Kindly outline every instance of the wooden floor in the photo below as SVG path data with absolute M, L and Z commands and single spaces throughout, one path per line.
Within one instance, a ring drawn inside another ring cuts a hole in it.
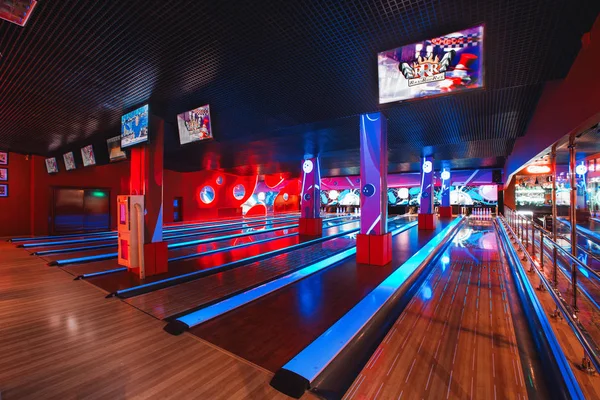
M 188 334 L 176 337 L 163 332 L 164 323 L 149 316 L 116 299 L 107 300 L 98 295 L 98 289 L 84 282 L 73 282 L 71 276 L 57 268 L 47 267 L 43 261 L 3 241 L 0 245 L 0 396 L 1 400 L 22 399 L 195 399 L 279 399 L 287 398 L 268 386 L 271 374 L 236 358 Z
M 346 399 L 527 399 L 527 394 L 510 309 L 507 300 L 505 282 L 505 273 L 498 259 L 498 252 L 490 247 L 495 246 L 495 241 L 484 236 L 465 248 L 458 246 L 451 248 L 449 265 L 438 263 L 417 294 L 409 304 L 345 395 Z M 486 247 L 484 251 L 476 248 L 482 245 Z

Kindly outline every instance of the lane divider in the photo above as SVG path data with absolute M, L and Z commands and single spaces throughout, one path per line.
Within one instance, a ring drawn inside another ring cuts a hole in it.
M 251 232 L 247 232 L 238 234 L 214 237 L 178 243 L 174 243 L 168 244 L 168 249 L 173 249 L 192 246 L 196 245 L 216 242 L 236 238 L 256 235 L 291 228 L 297 227 L 299 224 L 292 224 Z M 53 261 L 49 262 L 47 266 L 62 266 L 77 263 L 84 263 L 112 259 L 118 257 L 118 253 L 107 253 L 97 255 L 80 257 Z M 357 220 L 353 220 L 335 225 L 329 227 L 333 227 L 346 224 L 347 223 L 355 222 Z M 328 222 L 334 219 L 331 219 L 324 222 Z
M 417 273 L 442 252 L 438 252 L 458 230 L 464 220 L 462 216 L 455 219 L 393 272 L 334 324 L 275 373 L 270 383 L 272 387 L 289 396 L 299 398 L 315 384 L 315 380 L 329 367 L 335 363 L 336 369 L 354 369 L 359 366 L 353 364 L 362 358 L 349 354 L 348 349 L 357 350 L 351 345 L 360 342 L 359 346 L 363 354 L 373 350 L 370 345 L 376 346 L 382 339 L 377 334 L 387 330 L 380 327 L 390 322 L 387 316 L 388 306 L 393 307 L 409 296 L 402 292 L 418 285 L 417 279 L 424 274 Z M 366 329 L 375 319 L 380 328 Z M 337 364 L 336 357 L 344 360 Z
M 195 234 L 199 235 L 204 234 L 209 234 L 227 232 L 263 225 L 268 222 L 276 221 L 278 223 L 290 222 L 299 219 L 287 217 L 274 220 L 266 220 L 263 222 L 255 222 L 240 224 L 237 225 L 247 225 L 242 227 L 238 226 L 234 228 L 230 228 L 215 230 L 210 230 L 213 228 L 190 228 L 178 231 L 176 232 L 189 231 L 186 233 L 179 233 L 175 235 L 165 235 L 164 240 L 183 238 Z M 102 237 L 82 239 L 52 242 L 32 243 L 28 243 L 17 245 L 18 248 L 50 247 L 51 246 L 65 245 L 83 243 L 89 243 L 114 239 L 117 239 L 117 234 L 112 236 Z M 344 218 L 343 216 L 338 218 Z
M 228 263 L 219 266 L 193 272 L 186 274 L 132 287 L 130 288 L 117 291 L 106 296 L 106 298 L 116 296 L 122 298 L 132 297 L 150 291 L 161 289 L 204 277 L 205 276 L 235 268 L 243 265 L 288 252 L 297 249 L 303 248 L 308 246 L 359 231 L 360 228 L 353 229 L 325 237 L 315 239 L 300 243 L 280 249 L 267 252 L 254 256 Z
M 217 317 L 276 291 L 329 267 L 357 253 L 355 245 L 350 248 L 337 253 L 322 260 L 283 276 L 228 298 L 217 303 L 177 318 L 167 324 L 164 328 L 165 331 L 174 335 L 178 335 L 191 328 L 209 320 Z M 392 231 L 392 237 L 417 226 L 418 222 L 414 221 Z
M 165 230 L 164 233 L 168 233 L 173 231 L 177 231 L 177 228 L 198 227 L 208 227 L 223 226 L 223 222 L 233 224 L 237 223 L 241 224 L 255 222 L 262 219 L 267 220 L 273 216 L 267 216 L 263 217 L 260 216 L 256 217 L 244 217 L 241 219 L 226 219 L 221 222 L 214 220 L 202 222 L 180 224 L 172 225 L 174 224 L 164 226 Z M 116 231 L 111 230 L 109 231 L 95 232 L 72 234 L 29 237 L 19 237 L 7 239 L 7 242 L 15 243 L 42 240 L 63 239 L 71 237 L 81 237 L 105 235 L 116 235 Z M 295 217 L 297 218 L 301 215 L 298 213 L 283 213 L 278 216 L 272 218 L 290 218 Z M 235 220 L 237 222 L 230 222 Z
M 52 249 L 33 252 L 32 255 L 42 256 L 46 255 L 75 252 L 104 248 L 117 247 L 116 241 L 107 244 L 77 247 L 72 247 L 60 249 Z M 259 227 L 265 224 L 265 222 L 260 222 L 242 227 L 222 229 L 203 232 L 190 232 L 183 234 L 169 236 L 165 236 L 163 240 L 170 240 L 184 238 L 192 236 L 198 236 L 228 232 L 250 228 Z M 298 221 L 296 217 L 291 219 L 279 220 L 275 225 L 283 223 Z M 106 238 L 97 241 L 113 239 L 111 238 Z M 39 245 L 31 246 L 32 247 L 40 247 Z

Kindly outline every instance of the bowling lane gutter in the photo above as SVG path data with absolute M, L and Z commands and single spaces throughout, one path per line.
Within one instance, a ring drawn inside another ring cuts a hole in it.
M 174 235 L 165 235 L 163 239 L 177 239 L 186 237 L 191 235 L 195 235 L 215 233 L 225 232 L 237 230 L 248 227 L 258 226 L 270 222 L 274 222 L 278 223 L 289 222 L 297 220 L 299 218 L 287 217 L 282 218 L 266 219 L 263 221 L 257 221 L 229 224 L 230 228 L 213 230 L 214 227 L 199 227 L 187 228 L 174 231 L 164 232 L 167 233 L 177 233 Z M 18 248 L 24 248 L 45 247 L 84 243 L 89 243 L 109 240 L 117 238 L 117 235 L 104 237 L 72 240 L 40 243 L 28 243 L 17 245 Z M 46 250 L 33 253 L 36 255 L 50 254 L 50 250 Z M 54 250 L 54 252 L 59 252 L 64 249 Z M 76 250 L 83 250 L 81 247 Z M 226 224 L 219 226 L 228 226 Z M 340 219 L 344 217 L 336 217 Z M 73 251 L 71 248 L 69 251 Z
M 249 228 L 259 227 L 265 224 L 274 222 L 278 224 L 297 221 L 294 217 L 289 219 L 279 220 L 270 220 L 266 221 L 249 223 L 242 227 L 229 228 L 213 230 L 203 230 L 207 228 L 202 228 L 202 230 L 196 230 L 183 234 L 174 235 L 168 236 L 169 235 L 163 237 L 164 240 L 169 240 L 180 239 L 188 237 L 206 235 L 229 232 Z M 34 255 L 41 256 L 56 254 L 76 252 L 105 248 L 117 247 L 116 241 L 106 244 L 78 247 L 71 247 L 37 251 L 30 254 Z M 107 238 L 104 240 L 110 240 L 113 238 Z
M 302 248 L 356 232 L 361 228 L 355 228 L 346 231 L 300 243 L 254 256 L 213 267 L 161 280 L 124 289 L 111 293 L 105 297 L 109 298 L 111 297 L 128 298 L 152 291 L 157 290 L 198 279 L 206 276 L 225 271 L 250 263 L 258 261 L 294 250 Z M 340 225 L 351 223 L 358 221 L 351 221 Z
M 307 266 L 301 266 L 285 274 L 251 288 L 244 290 L 220 300 L 215 303 L 199 307 L 197 310 L 190 310 L 171 321 L 164 329 L 171 334 L 178 335 L 191 328 L 219 316 L 274 292 L 284 287 L 292 284 L 313 274 L 332 266 L 356 253 L 356 245 L 349 248 L 335 252 L 316 261 Z M 418 222 L 414 221 L 392 230 L 392 237 L 417 226 Z

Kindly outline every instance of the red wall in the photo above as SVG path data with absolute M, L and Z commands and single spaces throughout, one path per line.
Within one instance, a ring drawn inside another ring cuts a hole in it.
M 128 160 L 112 164 L 81 168 L 71 171 L 63 171 L 51 175 L 46 172 L 44 157 L 33 156 L 32 168 L 32 189 L 31 216 L 32 226 L 31 231 L 36 235 L 45 235 L 49 233 L 51 206 L 52 187 L 100 188 L 110 189 L 111 224 L 111 228 L 116 229 L 117 217 L 114 211 L 117 195 L 129 193 L 129 170 L 130 166 Z
M 116 195 L 129 193 L 130 162 L 124 161 L 112 164 L 80 168 L 73 171 L 61 171 L 56 174 L 49 175 L 46 171 L 44 157 L 33 156 L 26 160 L 25 156 L 11 153 L 9 157 L 9 197 L 0 199 L 0 236 L 47 235 L 51 224 L 52 187 L 101 188 L 110 190 L 111 222 L 112 229 L 116 228 L 117 218 L 115 210 Z M 241 205 L 253 194 L 257 181 L 256 176 L 238 176 L 215 171 L 204 171 L 188 173 L 181 173 L 165 170 L 163 190 L 163 220 L 165 224 L 173 223 L 173 197 L 183 197 L 183 221 L 207 219 L 234 213 L 241 213 Z M 215 200 L 209 205 L 203 203 L 198 196 L 204 185 L 211 185 L 215 191 Z M 236 200 L 233 196 L 233 187 L 238 184 L 245 185 L 246 191 L 244 199 Z M 215 180 L 220 174 L 223 178 L 223 183 L 219 186 Z
M 7 166 L 1 165 L 0 168 L 8 168 L 8 181 L 0 183 L 8 185 L 8 197 L 0 197 L 0 236 L 13 236 L 28 235 L 30 231 L 30 206 L 31 196 L 30 187 L 31 161 L 26 159 L 24 155 L 9 153 L 9 162 Z

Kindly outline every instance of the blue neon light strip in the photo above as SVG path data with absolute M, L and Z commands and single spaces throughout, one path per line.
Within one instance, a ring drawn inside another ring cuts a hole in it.
M 332 256 L 294 272 L 244 292 L 202 309 L 178 318 L 177 320 L 184 323 L 190 328 L 212 319 L 258 299 L 284 287 L 303 279 L 340 261 L 356 253 L 356 245 Z M 412 222 L 392 232 L 393 236 L 412 228 L 416 226 L 419 222 Z
M 255 235 L 296 227 L 298 226 L 298 224 L 294 224 L 270 229 L 224 236 L 220 236 L 186 242 L 170 244 L 168 245 L 168 249 L 193 246 L 200 244 L 211 243 L 230 239 Z M 118 253 L 108 253 L 104 254 L 58 260 L 55 261 L 58 266 L 62 266 L 70 264 L 106 260 L 118 257 Z M 329 228 L 349 223 L 356 222 L 356 220 L 347 221 L 338 225 L 329 227 Z
M 264 220 L 271 220 L 291 218 L 295 216 L 297 218 L 299 217 L 299 213 L 289 213 L 284 216 L 268 219 L 271 217 L 244 217 L 236 222 L 232 222 L 233 220 L 229 220 L 231 223 L 222 223 L 215 221 L 200 222 L 165 226 L 163 233 L 177 232 L 179 228 L 194 227 L 202 228 L 203 227 L 209 227 L 222 226 L 226 224 L 237 224 L 252 223 Z M 101 231 L 103 232 L 80 233 L 76 234 L 54 235 L 44 236 L 11 238 L 10 241 L 14 243 L 40 240 L 59 239 L 73 237 L 103 236 L 116 234 L 116 231 Z
M 390 298 L 445 239 L 462 220 L 459 216 L 397 269 L 366 296 L 355 306 L 314 341 L 282 367 L 287 370 L 292 371 L 312 382 L 318 375 L 334 358 L 355 336 L 365 325 L 369 320 Z
M 571 399 L 584 399 L 583 394 L 571 369 L 570 364 L 563 352 L 559 344 L 547 318 L 546 313 L 541 305 L 537 296 L 528 278 L 516 252 L 510 241 L 507 231 L 502 222 L 498 224 L 500 228 L 503 249 L 507 256 L 513 261 L 509 263 L 512 271 L 518 275 L 520 283 L 515 282 L 518 290 L 521 296 L 527 296 L 541 328 L 557 365 L 560 370 L 566 386 L 569 391 Z
M 115 239 L 119 236 L 116 235 L 102 237 L 81 239 L 62 241 L 35 243 L 26 243 L 22 245 L 25 248 L 52 246 L 68 244 L 89 243 L 114 239 Z M 183 234 L 183 233 L 164 237 L 165 240 L 183 238 L 192 235 L 212 234 L 233 231 L 241 229 L 254 227 L 262 224 L 265 222 L 255 222 L 244 227 L 229 228 L 216 230 L 196 232 L 190 232 Z M 282 223 L 297 220 L 297 218 L 291 218 L 279 222 Z M 188 230 L 193 230 L 197 231 L 202 228 L 189 228 Z
M 254 256 L 213 267 L 165 279 L 120 290 L 115 292 L 115 295 L 120 296 L 131 292 L 167 284 L 171 282 L 192 280 L 196 276 L 202 276 L 213 273 L 216 271 L 224 270 L 239 265 L 246 264 L 266 258 L 294 250 L 300 248 L 306 247 L 310 245 L 332 239 L 341 236 L 347 235 L 354 232 L 358 232 L 359 228 L 355 228 L 350 230 L 322 238 L 315 239 L 300 243 L 281 249 L 271 251 Z
M 66 253 L 90 250 L 104 248 L 117 247 L 116 241 L 107 244 L 67 248 L 46 250 L 34 252 L 35 255 L 42 255 Z M 258 225 L 253 225 L 242 228 L 229 228 L 224 230 L 220 230 L 207 232 L 190 232 L 186 234 L 182 234 L 173 236 L 164 237 L 164 240 L 169 240 L 187 237 L 190 236 L 199 236 L 218 233 L 234 231 L 242 229 L 252 228 Z M 31 244 L 27 247 L 36 247 L 44 244 Z M 279 223 L 286 222 L 294 221 L 294 219 L 288 220 L 279 222 Z M 106 237 L 108 238 L 103 238 L 103 240 L 109 240 L 112 238 Z M 259 223 L 258 227 L 263 224 L 264 223 Z

